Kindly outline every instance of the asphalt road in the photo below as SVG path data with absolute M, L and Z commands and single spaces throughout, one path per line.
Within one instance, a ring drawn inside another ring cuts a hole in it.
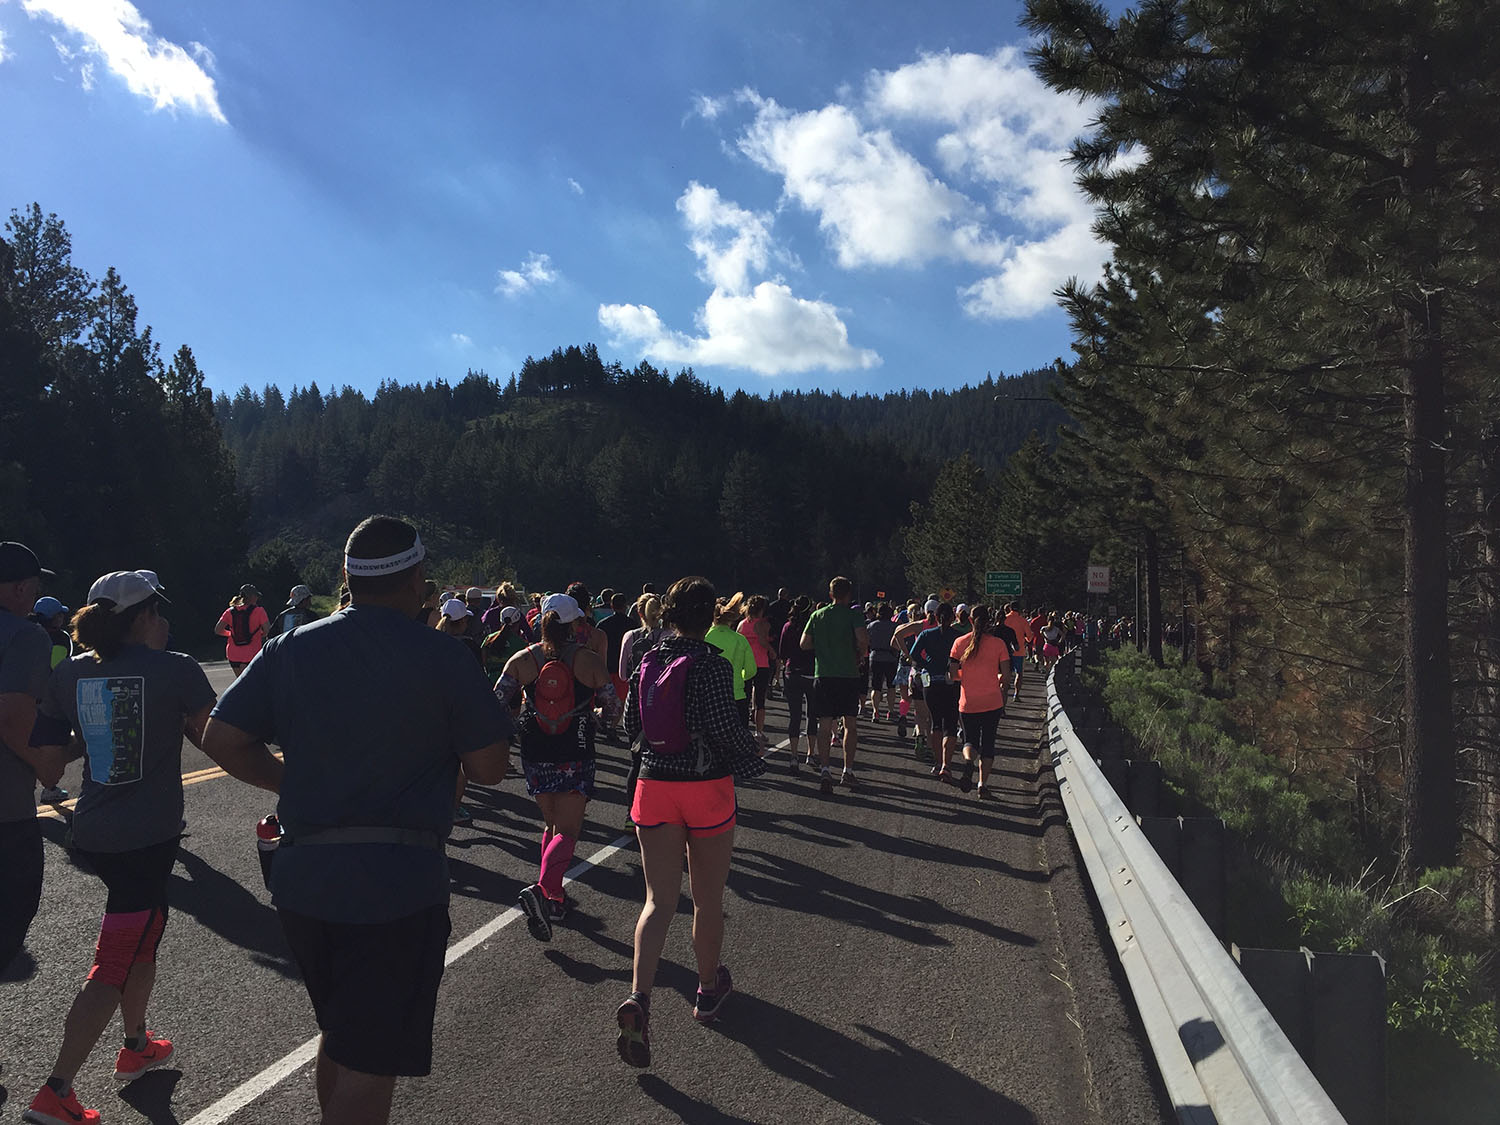
M 615 1058 L 613 1009 L 629 990 L 632 931 L 642 898 L 642 878 L 623 803 L 626 751 L 601 745 L 600 784 L 577 856 L 601 855 L 569 888 L 580 908 L 548 946 L 534 941 L 512 907 L 519 888 L 535 879 L 540 820 L 519 779 L 469 792 L 474 824 L 456 829 L 451 844 L 453 946 L 440 997 L 432 1076 L 399 1083 L 393 1121 L 552 1122 L 1154 1122 L 1168 1119 L 1133 1013 L 1105 944 L 1046 768 L 1035 756 L 1042 722 L 1042 686 L 1033 680 L 1003 724 L 996 799 L 985 802 L 930 780 L 891 727 L 862 724 L 861 791 L 822 798 L 812 776 L 789 777 L 786 752 L 773 753 L 771 773 L 740 790 L 740 824 L 727 897 L 726 957 L 737 987 L 716 1027 L 698 1027 L 690 1017 L 694 984 L 686 888 L 661 967 L 653 1005 L 653 1068 L 637 1073 Z M 116 1031 L 99 1045 L 76 1083 L 85 1103 L 101 1110 L 106 1124 L 207 1125 L 316 1122 L 318 1115 L 306 1049 L 317 1029 L 258 872 L 253 826 L 271 806 L 265 795 L 222 776 L 191 746 L 183 752 L 188 828 L 171 886 L 172 917 L 163 942 L 150 1026 L 178 1043 L 177 1063 L 115 1094 L 110 1079 Z M 62 848 L 63 821 L 49 817 L 45 899 L 23 955 L 0 982 L 1 1121 L 15 1121 L 49 1068 L 65 1011 L 92 958 L 104 888 Z M 780 738 L 786 714 L 774 700 L 767 728 Z M 217 687 L 228 681 L 226 666 L 209 666 Z

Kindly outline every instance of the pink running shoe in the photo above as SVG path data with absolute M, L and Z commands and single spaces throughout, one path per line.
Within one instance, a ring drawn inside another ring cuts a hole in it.
M 117 1056 L 114 1078 L 116 1082 L 124 1084 L 134 1081 L 149 1071 L 165 1064 L 171 1059 L 174 1049 L 170 1040 L 153 1038 L 154 1033 L 147 1031 L 147 1046 L 139 1052 L 123 1046 Z

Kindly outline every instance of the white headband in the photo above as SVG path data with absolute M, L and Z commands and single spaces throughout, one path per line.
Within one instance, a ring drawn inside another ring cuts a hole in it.
M 361 559 L 345 555 L 345 570 L 350 576 L 375 577 L 396 573 L 409 568 L 424 560 L 426 551 L 418 535 L 411 548 L 398 554 L 376 559 Z

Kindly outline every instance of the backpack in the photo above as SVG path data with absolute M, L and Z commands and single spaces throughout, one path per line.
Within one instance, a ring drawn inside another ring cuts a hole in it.
M 686 721 L 686 686 L 688 673 L 697 659 L 692 655 L 672 656 L 655 647 L 645 653 L 640 661 L 638 694 L 642 739 L 651 752 L 659 755 L 672 756 L 685 752 L 693 742 Z
M 571 727 L 578 708 L 575 693 L 575 679 L 572 669 L 573 658 L 579 646 L 575 644 L 566 647 L 561 658 L 552 658 L 541 664 L 536 648 L 531 655 L 540 665 L 537 677 L 531 686 L 531 698 L 538 725 L 542 732 L 549 735 L 563 734 Z
M 252 607 L 241 606 L 230 608 L 231 639 L 236 646 L 246 646 L 251 643 L 250 620 L 253 611 Z

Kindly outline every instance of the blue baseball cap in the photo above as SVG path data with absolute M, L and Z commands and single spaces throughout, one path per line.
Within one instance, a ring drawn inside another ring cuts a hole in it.
M 69 608 L 65 606 L 56 598 L 46 595 L 35 602 L 33 612 L 39 617 L 50 618 L 59 614 L 65 614 L 70 612 Z

